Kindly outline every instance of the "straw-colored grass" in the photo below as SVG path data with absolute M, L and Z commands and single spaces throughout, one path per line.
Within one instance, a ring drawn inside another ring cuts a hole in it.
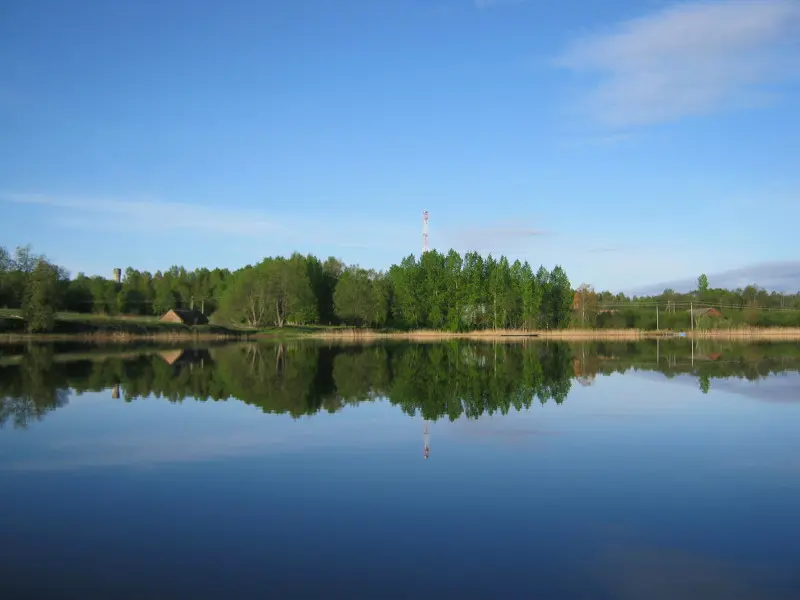
M 356 340 L 398 339 L 414 341 L 432 341 L 454 339 L 466 339 L 486 341 L 505 341 L 503 342 L 542 339 L 639 339 L 656 335 L 656 333 L 631 329 L 627 330 L 570 330 L 548 331 L 496 330 L 483 330 L 459 333 L 433 330 L 393 331 L 378 331 L 367 329 L 339 329 L 312 333 L 304 337 L 309 337 L 321 339 Z
M 378 331 L 367 329 L 341 329 L 325 330 L 308 334 L 302 337 L 332 340 L 366 341 L 384 339 L 397 339 L 413 341 L 432 341 L 454 339 L 465 339 L 483 341 L 501 341 L 505 342 L 542 339 L 557 339 L 567 341 L 594 340 L 635 340 L 662 337 L 673 337 L 675 333 L 667 331 L 648 331 L 636 329 L 576 329 L 529 331 L 513 330 L 486 330 L 458 333 L 434 330 L 396 331 Z M 800 328 L 779 328 L 751 328 L 687 331 L 686 337 L 709 339 L 715 338 L 800 340 Z
M 800 328 L 794 327 L 741 327 L 739 328 L 709 330 L 696 330 L 686 334 L 696 338 L 703 338 L 766 339 L 800 340 Z

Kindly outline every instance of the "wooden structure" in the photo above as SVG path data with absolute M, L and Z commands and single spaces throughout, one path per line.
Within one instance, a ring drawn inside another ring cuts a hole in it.
M 168 365 L 175 367 L 181 367 L 187 365 L 191 367 L 197 363 L 201 369 L 207 361 L 212 363 L 210 353 L 206 349 L 183 348 L 177 348 L 170 350 L 165 350 L 158 353 Z
M 712 307 L 710 308 L 700 308 L 694 309 L 694 318 L 697 319 L 705 317 L 718 318 L 722 317 L 722 313 L 717 309 Z
M 208 319 L 200 312 L 195 310 L 185 309 L 171 309 L 160 318 L 160 321 L 175 323 L 179 323 L 191 326 L 208 324 Z

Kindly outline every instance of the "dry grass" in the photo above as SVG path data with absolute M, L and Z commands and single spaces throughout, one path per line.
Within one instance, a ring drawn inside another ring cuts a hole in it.
M 485 330 L 461 333 L 431 330 L 419 330 L 407 332 L 385 332 L 366 329 L 338 329 L 316 332 L 304 336 L 318 339 L 346 341 L 367 341 L 383 339 L 396 339 L 423 342 L 453 339 L 465 339 L 483 341 L 500 341 L 507 342 L 540 339 L 555 339 L 567 341 L 594 340 L 635 340 L 674 336 L 673 332 L 663 331 L 649 331 L 634 329 L 575 329 L 540 331 L 502 330 Z M 800 340 L 800 328 L 743 328 L 737 329 L 690 331 L 686 333 L 686 337 L 709 339 L 713 338 L 726 339 L 745 339 Z
M 538 339 L 640 339 L 657 335 L 653 332 L 647 332 L 633 329 L 627 330 L 570 330 L 548 331 L 496 330 L 484 330 L 460 333 L 432 330 L 418 330 L 406 332 L 385 332 L 366 329 L 340 329 L 311 333 L 306 337 L 334 340 L 351 340 L 364 341 L 382 339 L 398 339 L 414 341 L 432 341 L 452 339 L 465 339 L 487 341 L 501 341 L 505 342 Z
M 736 328 L 713 330 L 699 330 L 686 334 L 696 338 L 747 339 L 793 340 L 800 340 L 800 328 L 792 327 L 771 327 L 767 328 L 751 327 Z

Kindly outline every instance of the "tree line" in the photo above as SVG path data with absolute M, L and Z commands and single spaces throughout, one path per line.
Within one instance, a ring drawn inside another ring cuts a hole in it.
M 13 255 L 0 248 L 0 307 L 21 309 L 31 331 L 50 331 L 58 310 L 99 314 L 160 315 L 172 308 L 197 309 L 220 323 L 242 324 L 257 328 L 312 324 L 386 327 L 401 329 L 428 328 L 455 331 L 495 328 L 563 328 L 569 325 L 574 294 L 563 267 L 533 269 L 528 263 L 472 253 L 463 256 L 452 250 L 445 255 L 433 250 L 418 257 L 410 255 L 384 272 L 345 265 L 333 256 L 323 261 L 312 255 L 293 254 L 288 257 L 270 257 L 232 272 L 224 269 L 188 271 L 179 266 L 153 274 L 127 267 L 120 282 L 99 276 L 88 277 L 81 273 L 74 277 L 28 247 L 17 248 Z
M 676 330 L 711 329 L 746 326 L 757 327 L 800 327 L 800 291 L 793 293 L 783 293 L 764 289 L 754 284 L 734 289 L 712 287 L 708 275 L 702 274 L 698 277 L 695 289 L 684 292 L 678 292 L 670 288 L 653 295 L 630 296 L 609 291 L 597 291 L 588 284 L 580 284 L 574 292 L 572 319 L 574 326 L 613 329 L 633 328 L 645 330 L 668 329 Z
M 125 402 L 152 396 L 174 402 L 190 399 L 201 401 L 223 401 L 234 398 L 271 414 L 312 415 L 320 411 L 337 412 L 343 407 L 386 398 L 408 415 L 421 416 L 429 420 L 467 418 L 530 408 L 534 403 L 565 402 L 574 384 L 591 385 L 595 377 L 636 370 L 661 372 L 668 377 L 688 375 L 696 377 L 700 391 L 709 392 L 713 380 L 734 377 L 755 381 L 777 374 L 800 372 L 800 347 L 789 343 L 742 344 L 701 341 L 693 345 L 676 339 L 633 343 L 619 342 L 482 344 L 463 341 L 434 344 L 387 343 L 363 346 L 298 343 L 268 344 L 233 344 L 201 349 L 122 348 L 112 352 L 104 348 L 95 354 L 56 354 L 54 345 L 27 345 L 14 349 L 17 353 L 0 357 L 0 422 L 23 428 L 68 403 L 71 394 L 109 390 Z
M 126 268 L 120 282 L 101 276 L 88 277 L 81 273 L 74 277 L 26 245 L 11 253 L 0 246 L 0 307 L 21 309 L 30 331 L 51 331 L 57 311 L 114 315 L 160 315 L 174 308 L 195 309 L 220 324 L 239 324 L 257 328 L 318 324 L 458 331 L 489 329 L 559 329 L 568 327 L 662 329 L 711 328 L 733 326 L 800 326 L 800 294 L 772 293 L 753 285 L 733 290 L 710 287 L 708 277 L 700 275 L 696 289 L 682 294 L 670 289 L 651 296 L 629 296 L 608 291 L 597 291 L 586 283 L 573 288 L 563 267 L 533 269 L 529 263 L 468 252 L 463 256 L 451 249 L 447 254 L 434 251 L 409 256 L 384 271 L 367 270 L 331 257 L 323 261 L 312 255 L 293 254 L 287 257 L 270 257 L 237 270 L 172 267 L 155 273 Z M 704 309 L 716 307 L 716 314 Z

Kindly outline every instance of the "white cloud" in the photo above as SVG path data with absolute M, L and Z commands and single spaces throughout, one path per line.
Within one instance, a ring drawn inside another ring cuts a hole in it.
M 613 126 L 631 126 L 678 119 L 682 117 L 702 114 L 724 107 L 747 105 L 761 102 L 767 93 L 766 85 L 783 83 L 800 71 L 797 51 L 800 47 L 800 3 L 796 0 L 730 0 L 726 1 L 699 1 L 677 4 L 654 14 L 619 24 L 612 32 L 576 39 L 557 60 L 557 64 L 577 72 L 599 74 L 599 79 L 585 101 L 585 107 L 594 118 Z

